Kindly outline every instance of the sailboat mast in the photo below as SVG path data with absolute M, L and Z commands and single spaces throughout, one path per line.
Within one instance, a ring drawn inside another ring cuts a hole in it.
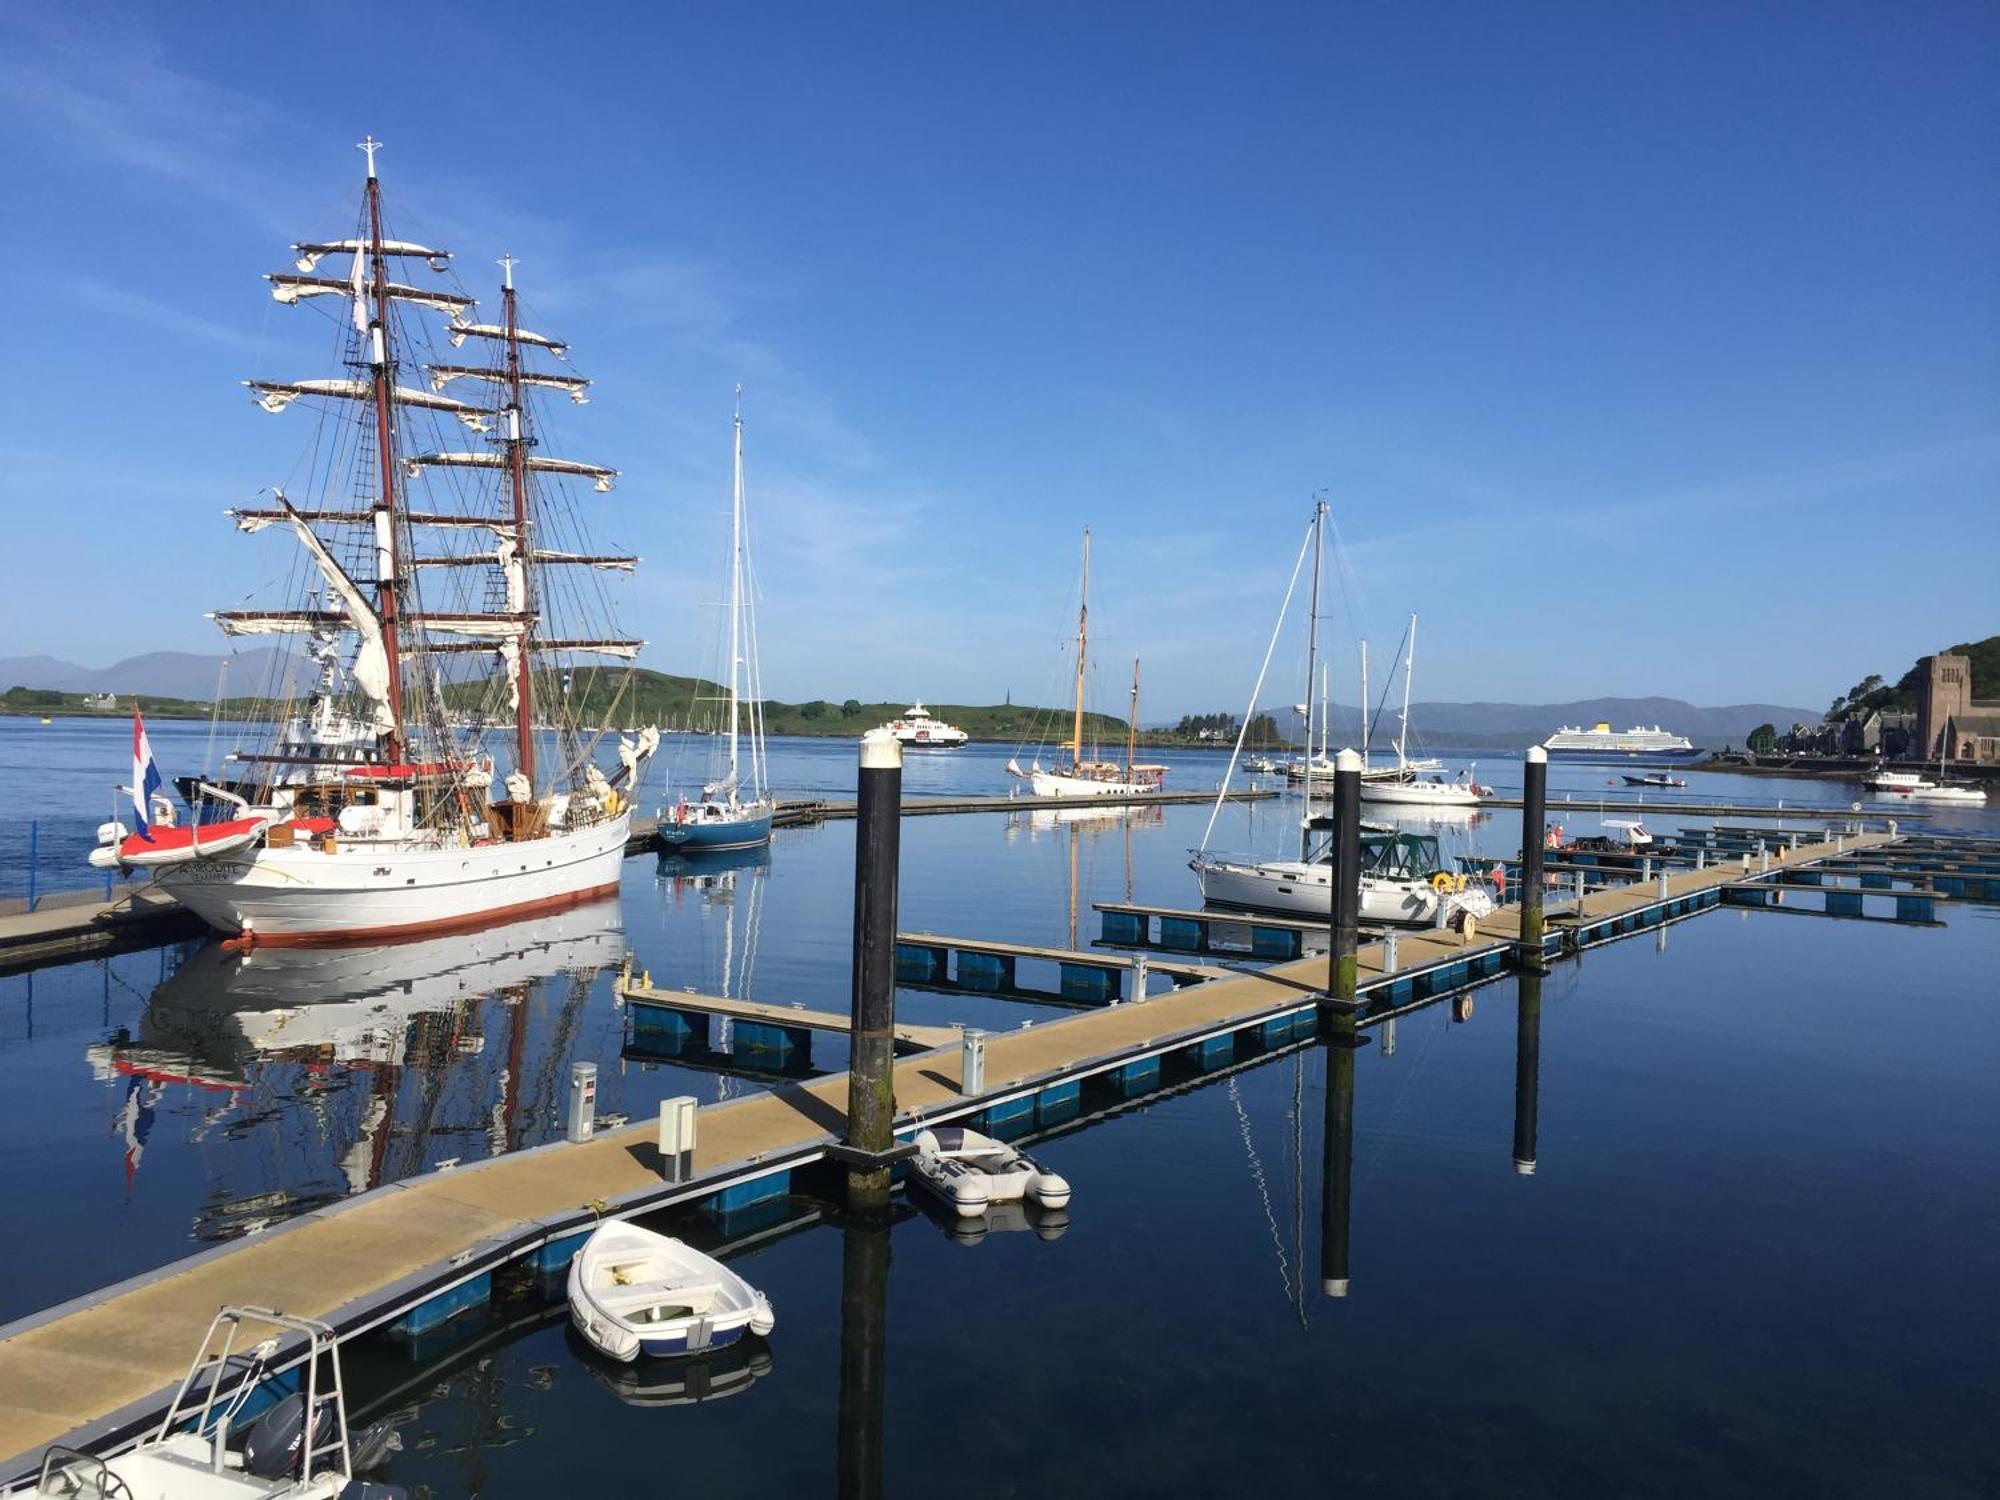
M 1369 688 L 1367 643 L 1364 639 L 1360 644 L 1360 677 L 1361 749 L 1364 772 L 1368 768 L 1370 723 L 1372 715 Z
M 1407 738 L 1417 620 L 1417 616 L 1413 612 L 1409 618 L 1408 637 L 1408 647 L 1404 668 L 1404 691 L 1397 746 L 1399 768 L 1407 762 Z
M 1314 722 L 1313 699 L 1323 548 L 1323 530 L 1327 503 L 1316 498 L 1313 523 L 1313 567 L 1309 611 L 1308 647 L 1305 684 L 1306 692 L 1305 782 L 1306 814 L 1301 820 L 1301 859 L 1309 858 L 1311 850 L 1311 824 L 1310 809 L 1314 771 Z
M 385 755 L 391 764 L 405 759 L 404 705 L 402 701 L 398 618 L 399 562 L 397 554 L 396 480 L 391 403 L 393 386 L 390 342 L 389 279 L 382 231 L 379 184 L 374 157 L 381 144 L 370 135 L 359 147 L 367 157 L 366 200 L 369 220 L 370 262 L 375 302 L 368 332 L 379 469 L 379 490 L 373 521 L 377 560 L 377 608 L 387 660 L 387 692 L 392 724 L 384 739 Z
M 741 389 L 739 385 L 734 420 L 731 568 L 729 607 L 730 623 L 729 746 L 729 782 L 733 801 L 738 770 L 738 751 L 741 650 L 742 523 L 743 497 L 743 470 Z
M 1136 755 L 1136 737 L 1139 719 L 1140 659 L 1135 657 L 1132 687 L 1126 766 L 1126 775 L 1129 782 L 1133 778 Z
M 506 415 L 506 432 L 513 510 L 515 560 L 508 571 L 518 568 L 518 585 L 512 575 L 508 580 L 508 607 L 525 615 L 531 612 L 531 514 L 526 476 L 527 436 L 524 423 L 517 299 L 512 276 L 513 258 L 502 256 L 506 370 L 509 405 Z M 535 721 L 531 643 L 524 629 L 515 665 L 516 727 L 516 768 L 533 789 L 536 768 Z
M 1085 678 L 1085 664 L 1087 641 L 1088 589 L 1090 554 L 1090 530 L 1085 528 L 1083 534 L 1082 565 L 1082 582 L 1078 625 L 1073 728 L 1073 747 L 1072 770 L 1083 764 L 1082 748 Z

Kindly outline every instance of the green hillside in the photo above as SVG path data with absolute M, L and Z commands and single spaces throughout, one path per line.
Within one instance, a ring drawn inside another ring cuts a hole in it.
M 1826 716 L 1830 722 L 1855 717 L 1865 718 L 1870 712 L 1911 713 L 1917 708 L 1918 669 L 1914 664 L 1891 686 L 1881 676 L 1872 674 L 1834 700 Z M 1950 647 L 1947 654 L 1965 655 L 1970 661 L 1973 698 L 1981 700 L 2000 699 L 2000 634 L 1975 643 L 1963 643 Z

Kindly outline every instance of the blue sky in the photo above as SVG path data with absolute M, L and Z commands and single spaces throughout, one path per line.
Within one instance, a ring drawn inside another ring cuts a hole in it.
M 1615 692 L 1820 705 L 1864 673 L 2000 627 L 2000 194 L 2000 12 L 1982 5 L 1137 5 L 327 8 L 12 6 L 0 20 L 0 117 L 8 142 L 0 267 L 10 291 L 0 489 L 12 535 L 0 555 L 0 655 L 47 651 L 97 665 L 145 649 L 221 650 L 205 619 L 270 576 L 269 550 L 234 535 L 218 512 L 288 471 L 306 428 L 256 412 L 236 381 L 322 374 L 323 347 L 259 282 L 296 238 L 344 233 L 358 201 L 361 134 L 376 134 L 395 225 L 451 246 L 471 291 L 490 293 L 493 256 L 516 253 L 530 322 L 568 336 L 597 399 L 563 423 L 565 450 L 624 470 L 600 530 L 648 559 L 623 611 L 663 671 L 705 660 L 726 510 L 730 389 L 744 383 L 770 693 L 976 701 L 1056 695 L 1083 523 L 1096 530 L 1094 613 L 1111 706 L 1131 655 L 1146 657 L 1148 716 L 1242 704 L 1315 491 L 1328 491 L 1357 589 L 1334 607 L 1343 670 L 1354 620 L 1389 654 L 1406 610 L 1423 614 L 1418 696 L 1539 701 Z

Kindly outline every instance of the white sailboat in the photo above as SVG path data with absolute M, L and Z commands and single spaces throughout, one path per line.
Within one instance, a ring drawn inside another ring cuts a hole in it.
M 268 277 L 280 304 L 324 296 L 348 303 L 335 356 L 359 378 L 249 383 L 260 406 L 273 413 L 299 403 L 322 413 L 315 451 L 340 458 L 312 466 L 319 492 L 302 508 L 279 493 L 275 507 L 232 510 L 241 531 L 285 528 L 301 548 L 300 569 L 337 607 L 242 609 L 212 616 L 228 635 L 316 636 L 335 630 L 351 640 L 348 713 L 366 726 L 366 741 L 287 745 L 233 758 L 263 775 L 253 794 L 205 784 L 200 795 L 235 811 L 219 828 L 162 828 L 146 818 L 144 735 L 135 729 L 135 833 L 114 822 L 102 829 L 98 862 L 153 869 L 155 881 L 213 926 L 253 943 L 281 945 L 384 939 L 461 929 L 556 908 L 616 890 L 630 828 L 631 795 L 658 741 L 652 728 L 615 741 L 619 768 L 607 776 L 595 754 L 609 731 L 582 723 L 592 703 L 609 721 L 630 667 L 600 696 L 577 658 L 631 662 L 644 643 L 605 629 L 589 580 L 602 571 L 630 573 L 638 560 L 577 547 L 582 531 L 560 483 L 578 477 L 609 491 L 617 471 L 543 453 L 528 397 L 546 388 L 583 403 L 586 379 L 528 365 L 529 347 L 565 358 L 563 343 L 520 326 L 511 259 L 503 259 L 502 322 L 472 323 L 473 299 L 449 289 L 392 280 L 390 265 L 446 273 L 448 253 L 386 235 L 372 137 L 360 223 L 352 238 L 294 246 L 299 273 Z M 481 694 L 478 722 L 512 719 L 512 767 L 496 789 L 492 757 L 473 754 L 461 738 L 462 699 Z M 420 311 L 446 313 L 451 344 L 493 348 L 496 359 L 464 366 L 430 359 Z M 446 417 L 489 439 L 488 449 L 461 452 L 444 441 Z M 446 667 L 484 658 L 490 675 L 446 689 Z M 541 765 L 536 725 L 546 719 L 557 726 L 556 765 Z M 461 379 L 492 392 L 473 402 L 442 394 Z M 308 274 L 324 259 L 347 262 L 346 277 Z M 402 382 L 421 368 L 430 388 Z M 437 471 L 470 473 L 431 484 Z M 570 696 L 580 671 L 586 692 Z
M 745 586 L 746 540 L 744 502 L 743 428 L 739 385 L 734 423 L 734 441 L 728 647 L 729 661 L 727 771 L 721 779 L 705 784 L 698 800 L 691 802 L 684 796 L 662 814 L 657 838 L 670 850 L 687 855 L 753 848 L 769 842 L 776 807 L 768 792 L 760 668 L 753 620 L 749 617 Z M 746 666 L 750 691 L 749 719 L 748 796 L 743 795 L 745 769 L 741 749 L 743 723 L 742 692 Z
M 1407 648 L 1404 664 L 1404 694 L 1396 744 L 1397 764 L 1371 775 L 1364 771 L 1361 793 L 1363 800 L 1375 803 L 1437 808 L 1467 808 L 1477 806 L 1487 791 L 1472 780 L 1469 772 L 1448 780 L 1438 770 L 1441 763 L 1435 760 L 1412 761 L 1408 755 L 1409 716 L 1417 622 L 1417 616 L 1412 613 L 1406 634 Z
M 1436 837 L 1365 824 L 1361 831 L 1360 918 L 1371 923 L 1427 924 L 1462 913 L 1477 918 L 1493 909 L 1485 890 L 1443 868 Z M 1275 859 L 1211 854 L 1205 844 L 1190 862 L 1205 904 L 1332 918 L 1334 831 L 1331 818 L 1309 815 L 1301 819 L 1299 856 Z M 1314 558 L 1308 633 L 1307 678 L 1309 686 L 1315 665 L 1322 545 L 1327 505 L 1317 501 L 1306 543 Z M 1282 611 L 1270 645 L 1275 648 L 1285 615 Z M 1261 674 L 1252 696 L 1252 712 L 1263 681 Z
M 1161 789 L 1168 767 L 1136 762 L 1140 669 L 1137 658 L 1134 665 L 1126 758 L 1122 767 L 1115 761 L 1084 759 L 1084 704 L 1088 622 L 1088 591 L 1091 536 L 1087 527 L 1083 534 L 1082 588 L 1076 639 L 1075 690 L 1072 735 L 1066 746 L 1071 759 L 1045 771 L 1037 757 L 1025 772 L 1014 757 L 1007 762 L 1008 775 L 1028 782 L 1035 797 L 1141 796 Z

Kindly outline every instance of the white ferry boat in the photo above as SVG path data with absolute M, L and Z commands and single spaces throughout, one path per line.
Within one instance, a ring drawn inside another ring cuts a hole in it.
M 904 715 L 880 727 L 894 736 L 904 748 L 926 749 L 931 748 L 949 749 L 963 747 L 971 737 L 959 727 L 934 718 L 920 701 L 907 710 Z
M 1676 735 L 1658 726 L 1633 728 L 1613 732 L 1609 723 L 1601 720 L 1588 730 L 1565 726 L 1549 737 L 1542 745 L 1552 759 L 1606 763 L 1686 761 L 1705 753 L 1684 736 Z

